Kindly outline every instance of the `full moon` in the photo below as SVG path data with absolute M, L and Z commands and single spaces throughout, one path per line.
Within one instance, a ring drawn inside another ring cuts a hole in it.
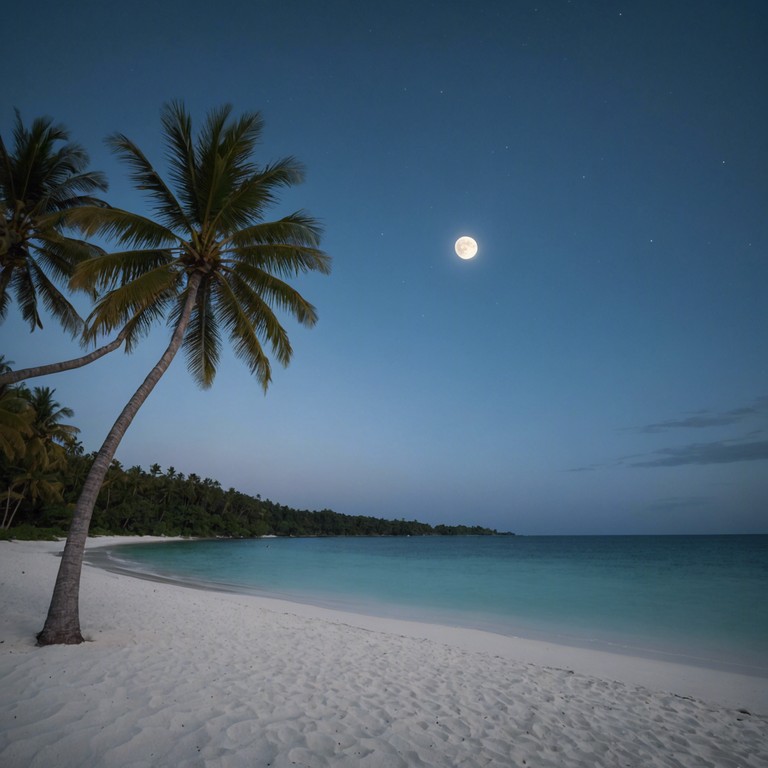
M 472 238 L 468 236 L 462 236 L 455 242 L 455 252 L 460 258 L 465 260 L 472 259 L 477 254 L 478 248 L 477 242 Z

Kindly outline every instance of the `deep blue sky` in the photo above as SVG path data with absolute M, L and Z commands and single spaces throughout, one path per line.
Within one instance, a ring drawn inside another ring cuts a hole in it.
M 7 141 L 16 106 L 26 121 L 45 113 L 64 123 L 111 180 L 110 203 L 143 212 L 144 202 L 101 142 L 108 133 L 122 130 L 162 169 L 159 114 L 163 102 L 182 98 L 199 123 L 208 109 L 230 101 L 237 111 L 260 110 L 266 121 L 262 161 L 293 154 L 308 166 L 307 182 L 286 194 L 273 216 L 304 207 L 325 223 L 324 247 L 334 258 L 333 274 L 300 280 L 301 290 L 319 309 L 320 322 L 313 331 L 290 326 L 296 356 L 287 370 L 278 369 L 266 398 L 241 364 L 228 355 L 210 392 L 196 390 L 179 357 L 138 416 L 116 455 L 125 465 L 160 463 L 293 506 L 439 522 L 478 523 L 526 534 L 768 532 L 768 63 L 768 6 L 765 2 L 534 0 L 530 2 L 260 2 L 82 2 L 17 4 L 6 13 L 5 71 L 0 129 Z M 119 352 L 86 369 L 32 382 L 55 387 L 57 400 L 74 408 L 85 447 L 96 450 L 118 412 L 165 346 L 168 330 L 161 324 L 132 357 Z M 48 321 L 43 332 L 27 333 L 14 306 L 0 329 L 0 350 L 21 366 L 69 356 L 78 349 Z M 481 251 L 464 263 L 453 254 L 453 241 L 462 233 L 476 237 Z

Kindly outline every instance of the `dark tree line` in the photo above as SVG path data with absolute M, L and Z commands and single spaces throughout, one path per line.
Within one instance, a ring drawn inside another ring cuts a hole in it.
M 296 509 L 256 496 L 251 496 L 231 488 L 224 490 L 218 481 L 192 473 L 186 475 L 169 466 L 164 472 L 158 464 L 152 464 L 147 471 L 138 466 L 126 468 L 113 460 L 98 498 L 91 526 L 91 535 L 158 535 L 198 537 L 317 536 L 491 535 L 497 531 L 479 526 L 433 526 L 417 521 L 389 520 L 366 516 L 346 515 L 327 509 L 316 511 Z M 94 456 L 71 450 L 67 453 L 66 464 L 60 471 L 61 497 L 57 503 L 31 497 L 21 504 L 16 516 L 16 527 L 9 530 L 8 535 L 33 533 L 32 529 L 52 535 L 65 535 L 72 514 L 72 510 Z M 2 477 L 3 486 L 7 483 L 7 477 Z

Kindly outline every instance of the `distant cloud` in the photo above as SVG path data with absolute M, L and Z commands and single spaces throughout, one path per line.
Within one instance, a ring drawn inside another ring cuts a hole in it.
M 704 506 L 710 502 L 710 497 L 702 496 L 674 496 L 656 500 L 645 507 L 646 511 L 662 513 L 669 513 L 682 510 Z
M 606 463 L 597 463 L 571 468 L 565 471 L 575 473 L 595 471 L 609 467 L 621 466 L 625 464 L 624 458 L 619 460 Z M 624 457 L 628 459 L 632 457 Z
M 667 420 L 629 429 L 638 432 L 648 434 L 654 434 L 676 429 L 696 429 L 729 425 L 741 422 L 751 416 L 768 414 L 768 396 L 763 396 L 756 399 L 751 405 L 739 407 L 722 412 L 702 411 L 695 412 L 685 417 Z
M 671 420 L 647 425 L 637 428 L 637 431 L 651 434 L 679 428 L 701 428 L 734 424 L 741 420 L 741 416 L 724 414 L 719 416 L 715 415 L 711 415 L 691 416 L 683 419 Z
M 680 447 L 659 449 L 650 454 L 648 460 L 631 463 L 627 465 L 633 467 L 670 467 L 686 465 L 708 465 L 760 460 L 768 460 L 768 440 L 745 442 L 721 441 L 706 443 L 698 443 Z
M 654 468 L 690 465 L 709 465 L 768 460 L 768 440 L 764 439 L 767 432 L 760 423 L 768 416 L 768 396 L 761 396 L 749 405 L 718 412 L 702 410 L 690 413 L 684 417 L 657 422 L 640 427 L 626 428 L 620 431 L 645 434 L 657 434 L 679 429 L 698 429 L 731 425 L 758 419 L 757 424 L 744 426 L 757 426 L 737 437 L 708 442 L 698 442 L 680 446 L 660 448 L 654 451 L 621 456 L 613 461 L 577 466 L 566 471 L 574 473 L 589 472 L 615 467 L 640 468 Z

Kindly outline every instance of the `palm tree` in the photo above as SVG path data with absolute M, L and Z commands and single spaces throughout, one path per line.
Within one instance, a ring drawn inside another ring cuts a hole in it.
M 86 322 L 86 337 L 127 327 L 130 346 L 161 316 L 167 316 L 173 328 L 168 347 L 120 414 L 95 459 L 75 509 L 45 625 L 38 637 L 39 644 L 81 642 L 78 598 L 84 548 L 95 501 L 116 448 L 139 409 L 183 345 L 193 379 L 203 388 L 212 385 L 220 355 L 223 333 L 228 335 L 236 353 L 266 391 L 271 378 L 270 361 L 261 344 L 266 341 L 277 361 L 286 366 L 293 354 L 288 337 L 272 307 L 292 314 L 303 326 L 315 325 L 316 309 L 283 279 L 309 271 L 330 272 L 330 258 L 319 249 L 319 226 L 309 215 L 298 212 L 272 222 L 262 220 L 266 209 L 275 201 L 277 190 L 303 180 L 303 168 L 291 157 L 260 168 L 252 157 L 264 123 L 257 112 L 232 120 L 229 106 L 210 111 L 201 132 L 195 138 L 189 114 L 178 101 L 163 108 L 162 121 L 170 166 L 170 187 L 134 143 L 120 133 L 107 140 L 114 151 L 130 165 L 133 182 L 149 194 L 156 219 L 121 210 L 86 207 L 72 210 L 70 220 L 87 235 L 101 234 L 115 238 L 124 249 L 80 263 L 71 283 L 77 288 L 105 291 Z
M 61 502 L 64 486 L 59 471 L 50 471 L 48 466 L 26 462 L 17 474 L 13 477 L 5 494 L 4 513 L 0 529 L 10 529 L 17 511 L 25 499 L 33 501 L 41 500 L 48 503 Z M 12 508 L 11 501 L 16 501 Z
M 103 206 L 91 193 L 107 190 L 106 178 L 99 172 L 85 170 L 90 159 L 79 145 L 69 142 L 69 134 L 63 126 L 54 124 L 50 118 L 38 118 L 26 129 L 17 110 L 13 133 L 13 150 L 9 152 L 0 136 L 0 321 L 6 316 L 12 292 L 24 318 L 32 331 L 43 326 L 38 309 L 38 298 L 73 336 L 82 329 L 82 321 L 74 308 L 51 280 L 69 280 L 76 264 L 101 250 L 92 245 L 63 235 L 61 213 L 80 205 Z
M 36 387 L 31 391 L 24 389 L 23 393 L 35 412 L 35 417 L 32 427 L 36 437 L 47 446 L 52 444 L 62 448 L 69 448 L 74 447 L 79 428 L 61 422 L 62 418 L 70 418 L 74 416 L 74 411 L 70 408 L 62 405 L 53 399 L 56 390 L 46 387 Z
M 5 317 L 13 294 L 31 330 L 43 327 L 38 310 L 38 296 L 68 332 L 74 335 L 82 328 L 82 321 L 74 308 L 56 287 L 46 273 L 59 280 L 69 280 L 76 263 L 102 251 L 95 246 L 62 234 L 62 213 L 80 205 L 107 206 L 91 194 L 107 189 L 106 179 L 102 173 L 87 170 L 88 156 L 80 146 L 69 142 L 69 133 L 62 125 L 54 125 L 50 118 L 38 118 L 26 129 L 17 110 L 11 152 L 0 137 L 0 323 Z M 9 369 L 0 372 L 0 385 L 9 385 L 31 378 L 73 369 L 90 363 L 119 348 L 125 340 L 126 333 L 120 333 L 112 341 L 84 355 L 65 361 L 13 371 Z
M 74 413 L 70 408 L 62 406 L 53 397 L 55 391 L 47 387 L 36 387 L 32 392 L 21 386 L 18 390 L 18 396 L 28 404 L 28 412 L 31 416 L 28 433 L 24 443 L 24 450 L 10 468 L 11 478 L 5 493 L 5 511 L 0 528 L 10 528 L 17 510 L 25 499 L 52 501 L 60 501 L 63 484 L 58 473 L 66 466 L 66 448 L 74 448 L 79 428 L 62 423 L 61 419 L 73 417 Z M 17 502 L 11 510 L 11 499 Z
M 32 433 L 32 422 L 34 418 L 34 413 L 28 401 L 22 396 L 21 391 L 18 387 L 10 387 L 0 384 L 0 459 L 12 461 L 23 455 L 26 449 L 26 440 Z M 9 365 L 4 356 L 0 354 L 0 371 L 7 369 Z

